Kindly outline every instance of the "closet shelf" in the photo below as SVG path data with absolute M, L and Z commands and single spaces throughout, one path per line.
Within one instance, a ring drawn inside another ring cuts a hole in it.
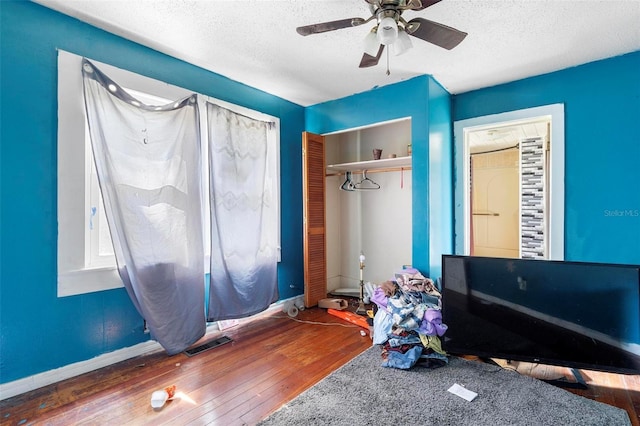
M 394 168 L 399 169 L 403 168 L 407 169 L 411 168 L 412 162 L 412 156 L 405 156 L 407 157 L 386 158 L 378 160 L 373 160 L 336 164 L 326 166 L 326 172 L 331 173 L 349 171 L 360 171 L 367 170 L 365 171 L 380 169 L 389 169 Z

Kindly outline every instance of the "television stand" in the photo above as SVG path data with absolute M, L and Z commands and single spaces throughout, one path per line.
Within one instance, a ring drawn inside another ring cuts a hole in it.
M 585 390 L 589 388 L 579 370 L 571 367 L 571 372 L 575 379 L 575 381 L 569 381 L 564 377 L 557 379 L 540 379 L 545 382 L 558 387 L 562 387 L 572 389 L 580 389 Z

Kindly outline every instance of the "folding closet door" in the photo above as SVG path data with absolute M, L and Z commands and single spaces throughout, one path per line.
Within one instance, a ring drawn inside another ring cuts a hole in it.
M 326 297 L 327 291 L 326 258 L 325 180 L 325 157 L 324 136 L 303 132 L 303 205 L 304 249 L 304 303 L 307 308 L 317 305 L 318 301 Z

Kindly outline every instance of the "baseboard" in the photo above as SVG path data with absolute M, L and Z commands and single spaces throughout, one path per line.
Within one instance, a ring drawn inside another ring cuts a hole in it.
M 0 384 L 0 401 L 5 399 L 24 393 L 101 368 L 132 358 L 157 352 L 163 350 L 162 346 L 156 341 L 150 340 L 149 341 L 103 354 L 91 359 L 71 364 L 11 382 Z M 245 320 L 255 319 L 255 317 L 283 309 L 283 305 L 288 306 L 293 303 L 298 307 L 303 307 L 303 299 L 301 295 L 296 297 L 276 302 L 264 311 L 252 317 L 241 320 L 241 324 Z M 207 328 L 206 334 L 218 331 L 217 323 L 212 323 Z
M 0 401 L 44 386 L 101 368 L 138 356 L 152 353 L 163 350 L 160 344 L 155 341 L 150 340 L 136 345 L 116 350 L 85 361 L 81 361 L 11 382 L 0 384 Z

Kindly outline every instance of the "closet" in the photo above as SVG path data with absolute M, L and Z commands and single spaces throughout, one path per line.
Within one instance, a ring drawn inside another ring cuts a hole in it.
M 364 282 L 370 281 L 375 285 L 392 278 L 395 271 L 412 262 L 412 194 L 411 119 L 403 119 L 322 136 L 323 155 L 316 151 L 321 149 L 316 135 L 305 134 L 304 165 L 305 281 L 305 305 L 312 306 L 327 293 L 358 296 L 359 292 L 360 276 L 359 260 L 361 253 L 365 256 L 363 275 Z M 321 178 L 318 173 L 319 156 L 323 157 L 324 169 Z M 321 185 L 324 210 L 319 212 L 318 198 Z M 325 247 L 324 253 L 319 255 L 320 233 Z M 382 149 L 380 159 L 374 160 L 374 149 Z M 311 137 L 313 147 L 307 146 Z

